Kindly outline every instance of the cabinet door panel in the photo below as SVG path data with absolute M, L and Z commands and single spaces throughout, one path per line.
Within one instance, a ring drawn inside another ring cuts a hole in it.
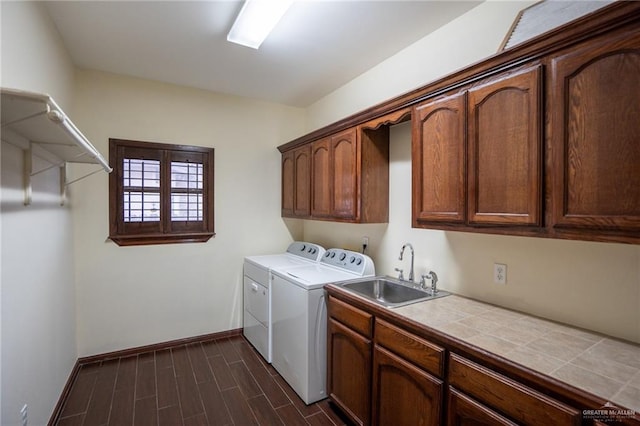
M 416 425 L 433 426 L 440 425 L 442 409 L 443 386 L 442 382 L 427 373 L 375 344 L 374 351 L 374 364 L 373 368 L 374 380 L 373 396 L 372 400 L 373 408 L 373 425 L 412 426 Z
M 295 192 L 294 203 L 294 215 L 298 217 L 305 217 L 310 215 L 310 179 L 311 175 L 310 164 L 310 146 L 305 146 L 295 150 L 294 155 Z
M 542 136 L 541 129 L 541 68 L 537 66 L 470 90 L 469 95 L 469 222 L 473 224 L 504 225 L 541 225 L 542 190 L 541 167 Z
M 323 139 L 313 143 L 311 156 L 312 160 L 312 183 L 311 206 L 311 215 L 315 217 L 328 217 L 331 213 L 331 170 L 330 143 L 330 139 Z
M 332 184 L 333 190 L 332 204 L 334 217 L 349 219 L 356 219 L 357 211 L 357 177 L 358 173 L 357 166 L 358 162 L 357 153 L 357 139 L 355 129 L 350 129 L 331 137 L 331 143 L 333 178 Z
M 466 187 L 465 174 L 466 138 L 466 94 L 460 94 L 437 100 L 417 107 L 414 112 L 412 141 L 413 177 L 413 223 L 431 222 L 464 223 L 466 215 L 465 208 Z
M 450 426 L 517 426 L 517 424 L 500 415 L 492 410 L 469 397 L 461 393 L 450 387 L 449 392 L 448 404 L 447 425 Z
M 556 58 L 552 62 L 553 138 L 553 219 L 555 227 L 594 228 L 639 232 L 640 225 L 640 35 L 621 36 L 616 39 L 589 43 Z
M 283 216 L 292 216 L 294 209 L 295 180 L 294 171 L 294 151 L 288 151 L 282 154 L 281 177 L 282 187 L 281 185 L 282 213 Z
M 330 318 L 328 322 L 328 346 L 327 369 L 328 373 L 327 384 L 328 396 L 357 424 L 366 425 L 370 424 L 371 400 L 370 396 L 371 382 L 371 341 L 367 339 L 336 321 Z

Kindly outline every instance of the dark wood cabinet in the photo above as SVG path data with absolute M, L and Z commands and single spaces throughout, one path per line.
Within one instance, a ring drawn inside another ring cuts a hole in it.
M 310 214 L 310 203 L 311 151 L 310 146 L 305 146 L 286 153 L 286 155 L 283 154 L 281 163 L 282 183 L 281 189 L 282 193 L 282 215 L 288 217 L 308 217 Z
M 388 221 L 389 161 L 389 131 L 387 126 L 373 128 L 358 126 L 312 142 L 282 153 L 283 170 L 282 175 L 282 216 L 359 223 L 383 223 Z M 297 184 L 309 189 L 307 193 L 299 194 Z M 293 172 L 289 163 L 293 155 Z M 296 160 L 300 161 L 300 176 L 298 176 L 298 164 Z M 296 208 L 289 208 L 293 204 Z M 293 180 L 294 184 L 287 183 Z M 300 204 L 297 203 L 300 196 Z
M 414 227 L 424 223 L 454 223 L 465 224 L 466 217 L 466 93 L 460 93 L 420 105 L 415 108 L 412 124 L 412 189 L 413 221 Z
M 449 387 L 448 396 L 447 426 L 517 426 L 517 424 L 476 401 L 452 387 Z
M 535 65 L 528 68 L 504 73 L 450 96 L 431 101 L 415 107 L 412 140 L 413 208 L 413 225 L 419 227 L 428 227 L 432 224 L 458 224 L 462 226 L 540 226 L 542 222 L 542 182 L 541 65 Z
M 329 298 L 328 309 L 329 314 L 328 327 L 327 358 L 327 387 L 328 395 L 334 402 L 355 423 L 361 425 L 369 425 L 371 413 L 371 393 L 372 341 L 371 342 L 372 320 L 371 315 L 349 305 L 334 298 Z
M 532 225 L 537 226 L 541 224 L 542 190 L 541 160 L 542 156 L 541 109 L 541 67 L 537 66 L 500 76 L 469 90 L 468 102 L 469 112 L 468 195 L 468 220 L 470 224 L 491 225 Z
M 640 32 L 628 31 L 611 36 L 602 36 L 561 52 L 551 60 L 551 90 L 550 105 L 552 124 L 551 147 L 553 174 L 552 200 L 553 204 L 552 225 L 559 230 L 611 231 L 631 236 L 640 237 Z
M 311 215 L 319 218 L 331 216 L 331 200 L 332 196 L 331 175 L 331 142 L 329 138 L 325 138 L 315 142 L 311 146 L 312 181 L 311 204 Z
M 576 426 L 581 424 L 581 412 L 524 385 L 456 354 L 450 354 L 448 378 L 449 385 L 480 402 L 472 408 L 462 402 L 464 407 L 460 416 L 464 418 L 469 415 L 465 408 L 482 412 L 483 418 L 495 412 L 520 424 L 533 426 L 570 425 Z M 482 409 L 482 404 L 490 408 Z
M 439 425 L 442 418 L 443 396 L 443 382 L 440 378 L 444 372 L 444 349 L 437 346 L 382 320 L 375 319 L 375 342 L 373 360 L 373 374 L 372 417 L 374 425 Z

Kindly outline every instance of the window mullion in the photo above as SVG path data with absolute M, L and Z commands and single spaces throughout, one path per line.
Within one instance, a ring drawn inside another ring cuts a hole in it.
M 172 232 L 171 221 L 171 152 L 168 150 L 162 150 L 161 183 L 161 190 L 162 222 L 162 232 Z

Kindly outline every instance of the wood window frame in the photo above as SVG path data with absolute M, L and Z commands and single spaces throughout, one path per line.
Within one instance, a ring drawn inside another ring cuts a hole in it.
M 214 228 L 214 149 L 201 147 L 109 138 L 109 161 L 113 170 L 109 178 L 109 238 L 120 246 L 179 243 L 205 242 L 215 235 Z M 124 159 L 160 160 L 159 189 L 145 191 L 144 184 L 139 190 L 143 192 L 160 193 L 159 220 L 125 221 L 124 204 L 124 193 L 126 188 L 124 181 Z M 202 189 L 194 189 L 192 195 L 202 195 L 202 220 L 194 220 L 180 221 L 171 219 L 171 195 L 181 191 L 171 187 L 171 163 L 176 162 L 193 162 L 202 164 Z

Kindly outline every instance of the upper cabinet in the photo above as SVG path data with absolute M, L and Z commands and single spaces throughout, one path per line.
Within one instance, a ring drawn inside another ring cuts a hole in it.
M 389 157 L 388 126 L 382 126 L 374 129 L 364 126 L 358 126 L 289 150 L 282 151 L 282 216 L 322 220 L 327 220 L 360 223 L 383 223 L 388 221 L 388 167 Z M 300 186 L 309 188 L 309 192 L 301 191 Z M 302 151 L 306 156 L 304 161 L 301 156 Z M 291 208 L 292 204 L 298 208 Z
M 405 120 L 411 111 L 412 129 L 412 206 L 412 226 L 444 230 L 640 244 L 640 22 L 640 2 L 618 1 L 456 72 L 279 147 L 283 155 L 283 179 L 289 151 L 311 145 L 311 209 L 305 216 L 288 207 L 300 194 L 283 183 L 283 216 L 353 222 L 386 222 L 388 214 L 388 125 Z
M 412 146 L 413 202 L 413 222 L 416 227 L 444 224 L 499 226 L 539 226 L 541 222 L 542 193 L 541 156 L 542 149 L 540 80 L 542 75 L 540 64 L 525 69 L 499 75 L 455 94 L 417 106 L 414 112 Z
M 552 176 L 553 180 L 552 197 L 553 207 L 551 221 L 555 229 L 589 232 L 611 232 L 616 235 L 640 236 L 640 34 L 638 30 L 621 33 L 615 36 L 604 36 L 561 52 L 551 60 L 552 89 L 550 95 L 552 127 L 551 142 Z
M 542 135 L 541 124 L 540 65 L 522 71 L 501 76 L 494 80 L 473 88 L 469 92 L 469 110 L 468 201 L 468 218 L 470 224 L 497 225 L 530 225 L 537 226 L 541 224 L 542 189 L 541 168 Z
M 282 215 L 289 217 L 307 217 L 310 213 L 310 197 L 311 151 L 310 146 L 304 146 L 283 154 L 282 159 Z

